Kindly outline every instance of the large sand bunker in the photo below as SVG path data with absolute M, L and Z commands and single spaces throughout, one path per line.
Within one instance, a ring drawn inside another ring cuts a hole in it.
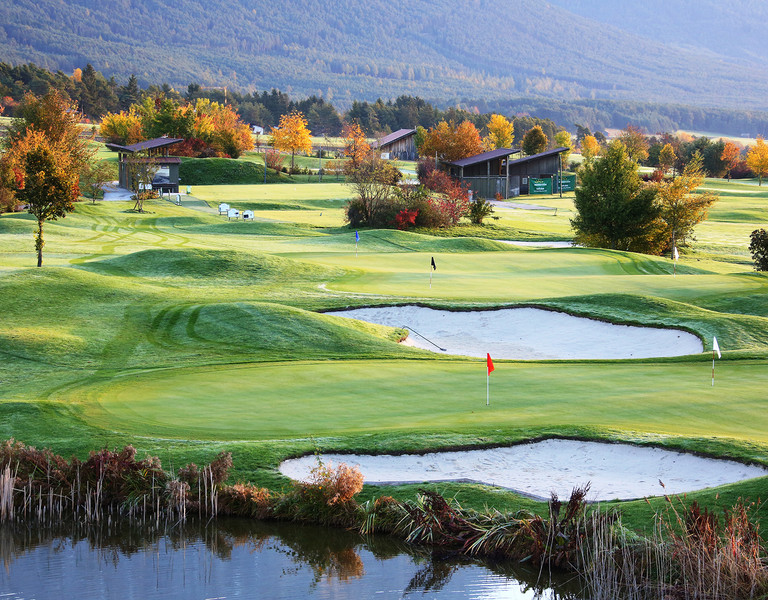
M 423 349 L 464 356 L 483 357 L 489 352 L 493 358 L 518 359 L 622 359 L 678 356 L 702 353 L 703 345 L 699 338 L 685 331 L 659 328 L 618 325 L 558 312 L 531 308 L 520 308 L 478 311 L 447 311 L 409 305 L 355 309 L 327 313 L 394 327 L 408 327 L 411 331 L 407 343 Z
M 442 481 L 470 481 L 503 487 L 532 497 L 545 499 L 553 492 L 566 499 L 574 487 L 591 483 L 588 499 L 594 501 L 637 498 L 666 494 L 679 494 L 768 475 L 768 468 L 746 465 L 733 461 L 699 457 L 694 455 L 655 448 L 631 445 L 555 439 L 503 448 L 433 453 L 418 455 L 356 455 L 324 454 L 319 457 L 325 463 L 358 465 L 368 484 L 416 483 Z M 313 455 L 285 461 L 280 465 L 280 472 L 295 480 L 306 480 L 312 468 L 317 466 L 317 457 Z

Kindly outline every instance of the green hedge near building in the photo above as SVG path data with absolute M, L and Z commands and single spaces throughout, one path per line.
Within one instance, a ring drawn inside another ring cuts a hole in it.
M 264 182 L 264 166 L 250 161 L 242 161 L 225 158 L 183 158 L 179 169 L 180 183 L 181 188 L 188 185 L 242 184 L 256 184 Z M 267 171 L 267 183 L 275 183 L 280 181 L 280 177 L 273 172 Z

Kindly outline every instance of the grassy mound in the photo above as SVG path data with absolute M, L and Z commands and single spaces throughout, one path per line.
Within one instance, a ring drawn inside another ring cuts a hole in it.
M 15 213 L 3 216 L 0 220 L 0 234 L 20 234 L 33 233 L 36 228 L 36 222 L 33 216 L 25 213 Z
M 154 340 L 168 347 L 186 346 L 207 356 L 220 356 L 231 360 L 236 356 L 241 360 L 285 360 L 289 359 L 399 356 L 423 354 L 415 349 L 394 345 L 404 332 L 387 327 L 312 312 L 277 304 L 240 302 L 199 305 L 174 305 L 161 310 L 151 322 L 151 335 Z
M 179 171 L 179 175 L 182 185 L 239 184 L 255 184 L 264 182 L 264 167 L 253 162 L 222 158 L 183 158 Z M 272 172 L 267 172 L 267 183 L 279 182 L 281 178 Z
M 194 280 L 195 285 L 218 284 L 237 285 L 269 280 L 294 280 L 300 278 L 304 280 L 315 280 L 339 274 L 340 270 L 305 263 L 290 259 L 258 253 L 247 253 L 234 250 L 175 249 L 148 249 L 120 257 L 107 259 L 98 263 L 87 263 L 90 268 L 113 269 L 117 268 L 127 275 L 153 279 L 165 279 Z

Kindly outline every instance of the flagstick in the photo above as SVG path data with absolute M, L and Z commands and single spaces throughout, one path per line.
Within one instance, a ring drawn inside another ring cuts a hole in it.
M 355 249 L 355 255 L 357 258 L 358 254 L 358 243 L 356 240 Z
M 490 376 L 488 372 L 487 375 L 487 397 L 486 406 L 489 406 L 489 384 Z
M 712 387 L 714 386 L 715 374 L 715 351 L 713 348 L 712 355 Z

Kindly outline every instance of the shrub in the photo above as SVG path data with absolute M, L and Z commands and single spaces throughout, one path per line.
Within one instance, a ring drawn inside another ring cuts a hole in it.
M 476 198 L 469 204 L 469 218 L 472 224 L 482 225 L 484 219 L 493 213 L 493 204 L 482 198 Z M 500 194 L 497 194 L 497 201 L 501 199 Z
M 244 516 L 264 519 L 271 515 L 271 496 L 269 490 L 257 487 L 249 483 L 239 483 L 234 485 L 222 488 L 218 497 L 218 504 L 222 513 L 232 516 Z
M 760 271 L 768 271 L 768 232 L 764 229 L 753 230 L 750 236 L 750 242 L 749 249 L 755 264 L 755 270 Z
M 335 469 L 331 463 L 320 463 L 311 471 L 309 483 L 301 484 L 304 492 L 312 495 L 329 506 L 350 502 L 363 488 L 363 476 L 357 467 L 350 467 L 341 462 Z
M 298 521 L 347 527 L 359 526 L 360 507 L 353 497 L 362 490 L 363 477 L 357 467 L 349 467 L 343 462 L 335 468 L 330 464 L 318 463 L 317 467 L 312 470 L 308 482 L 295 482 L 293 491 L 275 499 L 273 506 L 273 514 L 279 518 L 287 518 Z
M 284 157 L 281 153 L 273 149 L 265 150 L 265 160 L 267 167 L 276 171 L 276 172 L 282 170 L 283 167 Z
M 410 226 L 415 224 L 415 221 L 418 214 L 418 210 L 413 210 L 403 209 L 397 213 L 396 218 L 395 216 L 397 228 L 401 230 L 407 230 Z
M 356 228 L 367 225 L 365 209 L 363 202 L 360 198 L 354 198 L 349 200 L 345 208 L 345 218 L 351 227 Z
M 437 170 L 437 164 L 433 158 L 421 158 L 417 163 L 416 174 L 419 181 L 423 183 L 429 176 L 433 171 Z
M 469 206 L 468 191 L 466 187 L 442 171 L 434 170 L 426 176 L 423 185 L 439 195 L 432 200 L 437 211 L 441 214 L 448 225 L 456 225 L 460 219 L 468 214 Z

